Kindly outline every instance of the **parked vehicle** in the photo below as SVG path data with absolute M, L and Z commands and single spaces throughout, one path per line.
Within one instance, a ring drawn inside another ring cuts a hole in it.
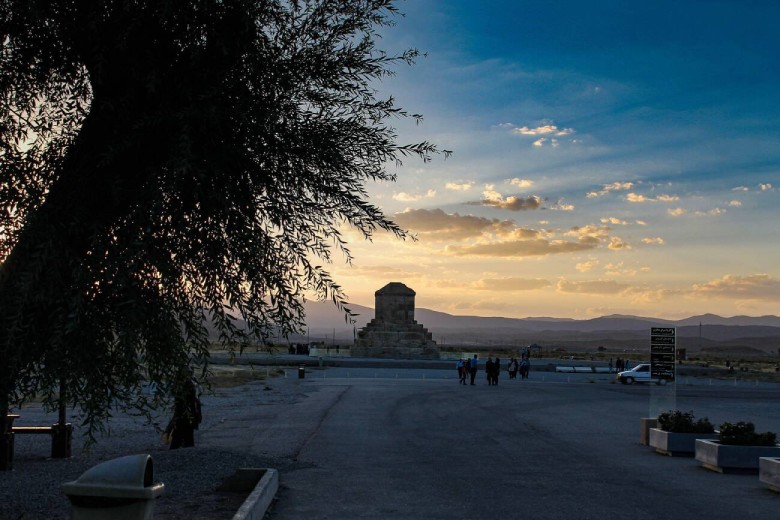
M 655 378 L 651 377 L 651 366 L 648 362 L 647 364 L 640 364 L 629 370 L 619 372 L 615 378 L 623 384 L 646 383 L 654 383 L 659 385 L 663 385 L 667 383 L 667 380 L 663 378 Z

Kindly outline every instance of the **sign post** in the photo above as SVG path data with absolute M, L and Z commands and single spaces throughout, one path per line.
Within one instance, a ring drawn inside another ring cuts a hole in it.
M 672 327 L 651 327 L 651 377 L 665 380 L 669 382 L 674 382 L 676 373 L 676 328 Z

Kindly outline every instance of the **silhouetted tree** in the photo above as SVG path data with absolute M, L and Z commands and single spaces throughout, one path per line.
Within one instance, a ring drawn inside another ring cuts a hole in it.
M 347 223 L 369 238 L 379 228 L 403 238 L 406 234 L 366 199 L 365 182 L 395 179 L 385 168 L 409 155 L 428 160 L 438 149 L 426 142 L 401 146 L 388 118 L 413 117 L 376 92 L 373 86 L 397 63 L 411 63 L 417 52 L 389 55 L 376 48 L 377 30 L 390 24 L 397 13 L 392 0 L 0 0 L 0 260 L 0 422 L 10 406 L 36 393 L 55 406 L 60 382 L 66 383 L 68 403 L 81 406 L 90 435 L 102 428 L 116 402 L 146 410 L 158 403 L 137 398 L 143 381 L 170 382 L 181 365 L 207 366 L 209 321 L 226 344 L 239 344 L 274 327 L 285 334 L 302 327 L 302 297 L 308 290 L 343 307 L 343 290 L 317 262 L 329 262 L 335 249 L 352 258 L 338 229 Z M 238 317 L 247 321 L 248 332 L 235 325 Z

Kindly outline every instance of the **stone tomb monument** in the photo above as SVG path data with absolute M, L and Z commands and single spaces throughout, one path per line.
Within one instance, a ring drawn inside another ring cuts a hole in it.
M 375 318 L 359 331 L 355 345 L 352 349 L 352 355 L 359 357 L 411 358 L 439 359 L 439 352 L 430 332 L 414 319 L 415 298 L 416 292 L 399 282 L 392 282 L 375 292 Z

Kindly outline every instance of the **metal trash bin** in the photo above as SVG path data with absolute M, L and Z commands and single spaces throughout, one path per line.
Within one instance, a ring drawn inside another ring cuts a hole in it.
M 300 379 L 304 379 L 305 377 L 305 365 L 299 365 L 298 370 L 298 378 Z
M 62 484 L 63 492 L 68 496 L 73 508 L 72 520 L 96 520 L 109 518 L 113 520 L 152 520 L 155 500 L 164 493 L 164 483 L 154 483 L 152 456 L 145 454 L 121 457 L 101 463 L 86 471 L 77 480 Z

